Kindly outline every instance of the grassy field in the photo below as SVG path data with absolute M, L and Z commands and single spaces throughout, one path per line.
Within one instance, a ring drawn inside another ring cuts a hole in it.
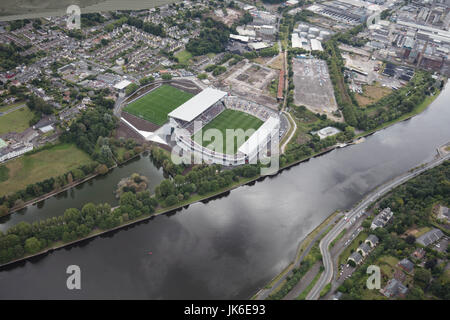
M 201 130 L 196 133 L 192 138 L 200 144 L 206 147 L 212 143 L 215 147 L 215 151 L 230 154 L 235 154 L 238 148 L 242 145 L 244 141 L 238 141 L 237 136 L 232 139 L 227 139 L 226 134 L 226 129 L 243 129 L 245 132 L 249 129 L 257 130 L 263 123 L 261 120 L 249 114 L 239 111 L 228 109 L 224 111 L 210 122 Z M 222 134 L 224 141 L 215 141 L 214 138 L 206 140 L 205 133 L 202 133 L 210 129 L 218 129 Z M 248 140 L 249 137 L 245 137 L 245 141 Z
M 0 116 L 0 134 L 4 134 L 10 132 L 19 132 L 19 133 L 24 131 L 29 127 L 29 123 L 31 119 L 32 119 L 34 115 L 32 111 L 30 111 L 28 107 L 24 107 L 24 108 L 17 110 L 2 116 Z
M 390 88 L 381 86 L 380 84 L 377 84 L 373 85 L 368 85 L 363 87 L 363 94 L 355 94 L 356 99 L 361 107 L 364 107 L 371 104 L 376 102 L 385 96 L 389 95 L 393 90 Z
M 189 51 L 185 50 L 183 50 L 174 55 L 177 59 L 178 58 L 179 63 L 183 64 L 188 62 L 192 57 L 192 55 Z
M 346 264 L 348 258 L 352 252 L 352 250 L 355 251 L 359 247 L 360 243 L 358 242 L 362 241 L 363 243 L 366 239 L 368 235 L 367 233 L 363 231 L 352 241 L 350 245 L 346 247 L 339 257 L 339 264 Z
M 397 119 L 392 120 L 384 123 L 375 129 L 369 130 L 355 136 L 355 139 L 361 136 L 369 134 L 390 126 L 391 125 L 409 118 L 421 113 L 422 112 L 439 96 L 440 92 L 439 90 L 435 95 L 431 96 L 427 96 L 423 102 L 415 107 L 411 112 L 404 114 Z
M 396 268 L 397 263 L 398 265 L 399 260 L 396 258 L 392 256 L 383 256 L 378 259 L 376 265 L 380 266 L 380 268 L 383 274 L 387 279 L 391 279 L 394 275 Z
M 9 110 L 13 108 L 21 105 L 25 103 L 25 102 L 22 101 L 17 103 L 6 105 L 1 105 L 0 108 L 0 112 L 4 112 Z
M 9 169 L 5 166 L 0 166 L 0 182 L 2 182 L 8 180 L 9 176 Z
M 8 172 L 8 178 L 5 182 L 0 179 L 0 196 L 26 188 L 27 185 L 34 183 L 63 174 L 93 160 L 83 151 L 79 149 L 73 144 L 59 144 L 47 150 L 44 150 L 30 155 L 26 155 L 8 162 L 0 167 L 0 172 Z M 7 168 L 6 170 L 2 168 Z
M 168 118 L 167 115 L 172 111 L 188 100 L 193 96 L 192 94 L 178 89 L 169 85 L 162 85 L 162 86 L 154 90 L 142 97 L 126 106 L 123 110 L 129 113 L 148 121 L 158 125 L 162 125 L 167 122 Z

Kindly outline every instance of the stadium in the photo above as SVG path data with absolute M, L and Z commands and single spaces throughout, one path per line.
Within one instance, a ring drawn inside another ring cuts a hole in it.
M 177 151 L 180 156 L 199 159 L 206 163 L 213 163 L 231 166 L 253 163 L 261 152 L 267 155 L 267 150 L 274 136 L 280 137 L 280 117 L 278 112 L 254 102 L 249 101 L 214 88 L 208 87 L 202 90 L 193 90 L 193 86 L 184 86 L 192 90 L 185 91 L 181 85 L 175 86 L 171 83 L 158 85 L 143 94 L 128 100 L 123 108 L 122 121 L 147 141 L 151 141 L 160 144 L 166 144 Z M 230 130 L 237 136 L 229 135 Z M 221 139 L 216 138 L 218 133 Z

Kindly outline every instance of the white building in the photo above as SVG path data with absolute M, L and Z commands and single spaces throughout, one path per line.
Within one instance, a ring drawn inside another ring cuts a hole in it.
M 384 227 L 391 219 L 393 215 L 393 213 L 389 207 L 387 208 L 386 208 L 374 218 L 371 224 L 371 229 L 373 230 L 379 227 Z
M 262 34 L 269 35 L 274 35 L 276 31 L 275 27 L 272 25 L 263 25 L 261 26 L 260 26 L 259 30 Z
M 8 160 L 26 153 L 32 150 L 33 150 L 33 144 L 17 143 L 16 144 L 0 149 L 0 162 L 2 162 Z

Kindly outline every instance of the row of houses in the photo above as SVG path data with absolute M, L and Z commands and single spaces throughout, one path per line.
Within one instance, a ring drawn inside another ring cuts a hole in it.
M 383 227 L 392 219 L 393 215 L 393 213 L 389 207 L 381 211 L 373 220 L 371 224 L 371 229 L 374 230 L 377 228 L 382 227 Z
M 356 266 L 357 265 L 361 264 L 365 257 L 367 257 L 374 248 L 375 248 L 379 241 L 378 237 L 372 234 L 368 236 L 368 237 L 356 250 L 356 251 L 351 254 L 348 259 L 349 262 L 353 262 Z
M 33 144 L 29 143 L 21 142 L 0 148 L 0 163 L 11 159 L 26 153 L 33 150 Z

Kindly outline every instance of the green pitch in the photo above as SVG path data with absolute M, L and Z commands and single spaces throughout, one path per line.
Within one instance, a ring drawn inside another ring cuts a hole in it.
M 215 118 L 193 136 L 192 139 L 203 146 L 206 147 L 212 143 L 216 147 L 214 151 L 231 154 L 235 154 L 244 141 L 240 141 L 236 137 L 227 140 L 226 131 L 228 129 L 241 129 L 245 132 L 249 129 L 254 129 L 255 131 L 264 123 L 261 120 L 247 113 L 229 109 L 225 109 L 220 115 Z M 208 129 L 218 129 L 222 134 L 223 139 L 222 146 L 223 151 L 219 150 L 220 146 L 220 141 L 214 141 L 214 137 L 207 141 L 205 135 L 201 141 L 203 131 L 203 136 Z M 245 136 L 245 141 L 248 140 L 249 136 Z M 227 152 L 227 150 L 233 150 L 233 152 Z
M 168 121 L 168 114 L 179 106 L 193 97 L 193 94 L 189 93 L 168 85 L 162 85 L 162 86 L 154 90 L 142 97 L 126 106 L 123 110 L 140 118 L 161 126 Z

